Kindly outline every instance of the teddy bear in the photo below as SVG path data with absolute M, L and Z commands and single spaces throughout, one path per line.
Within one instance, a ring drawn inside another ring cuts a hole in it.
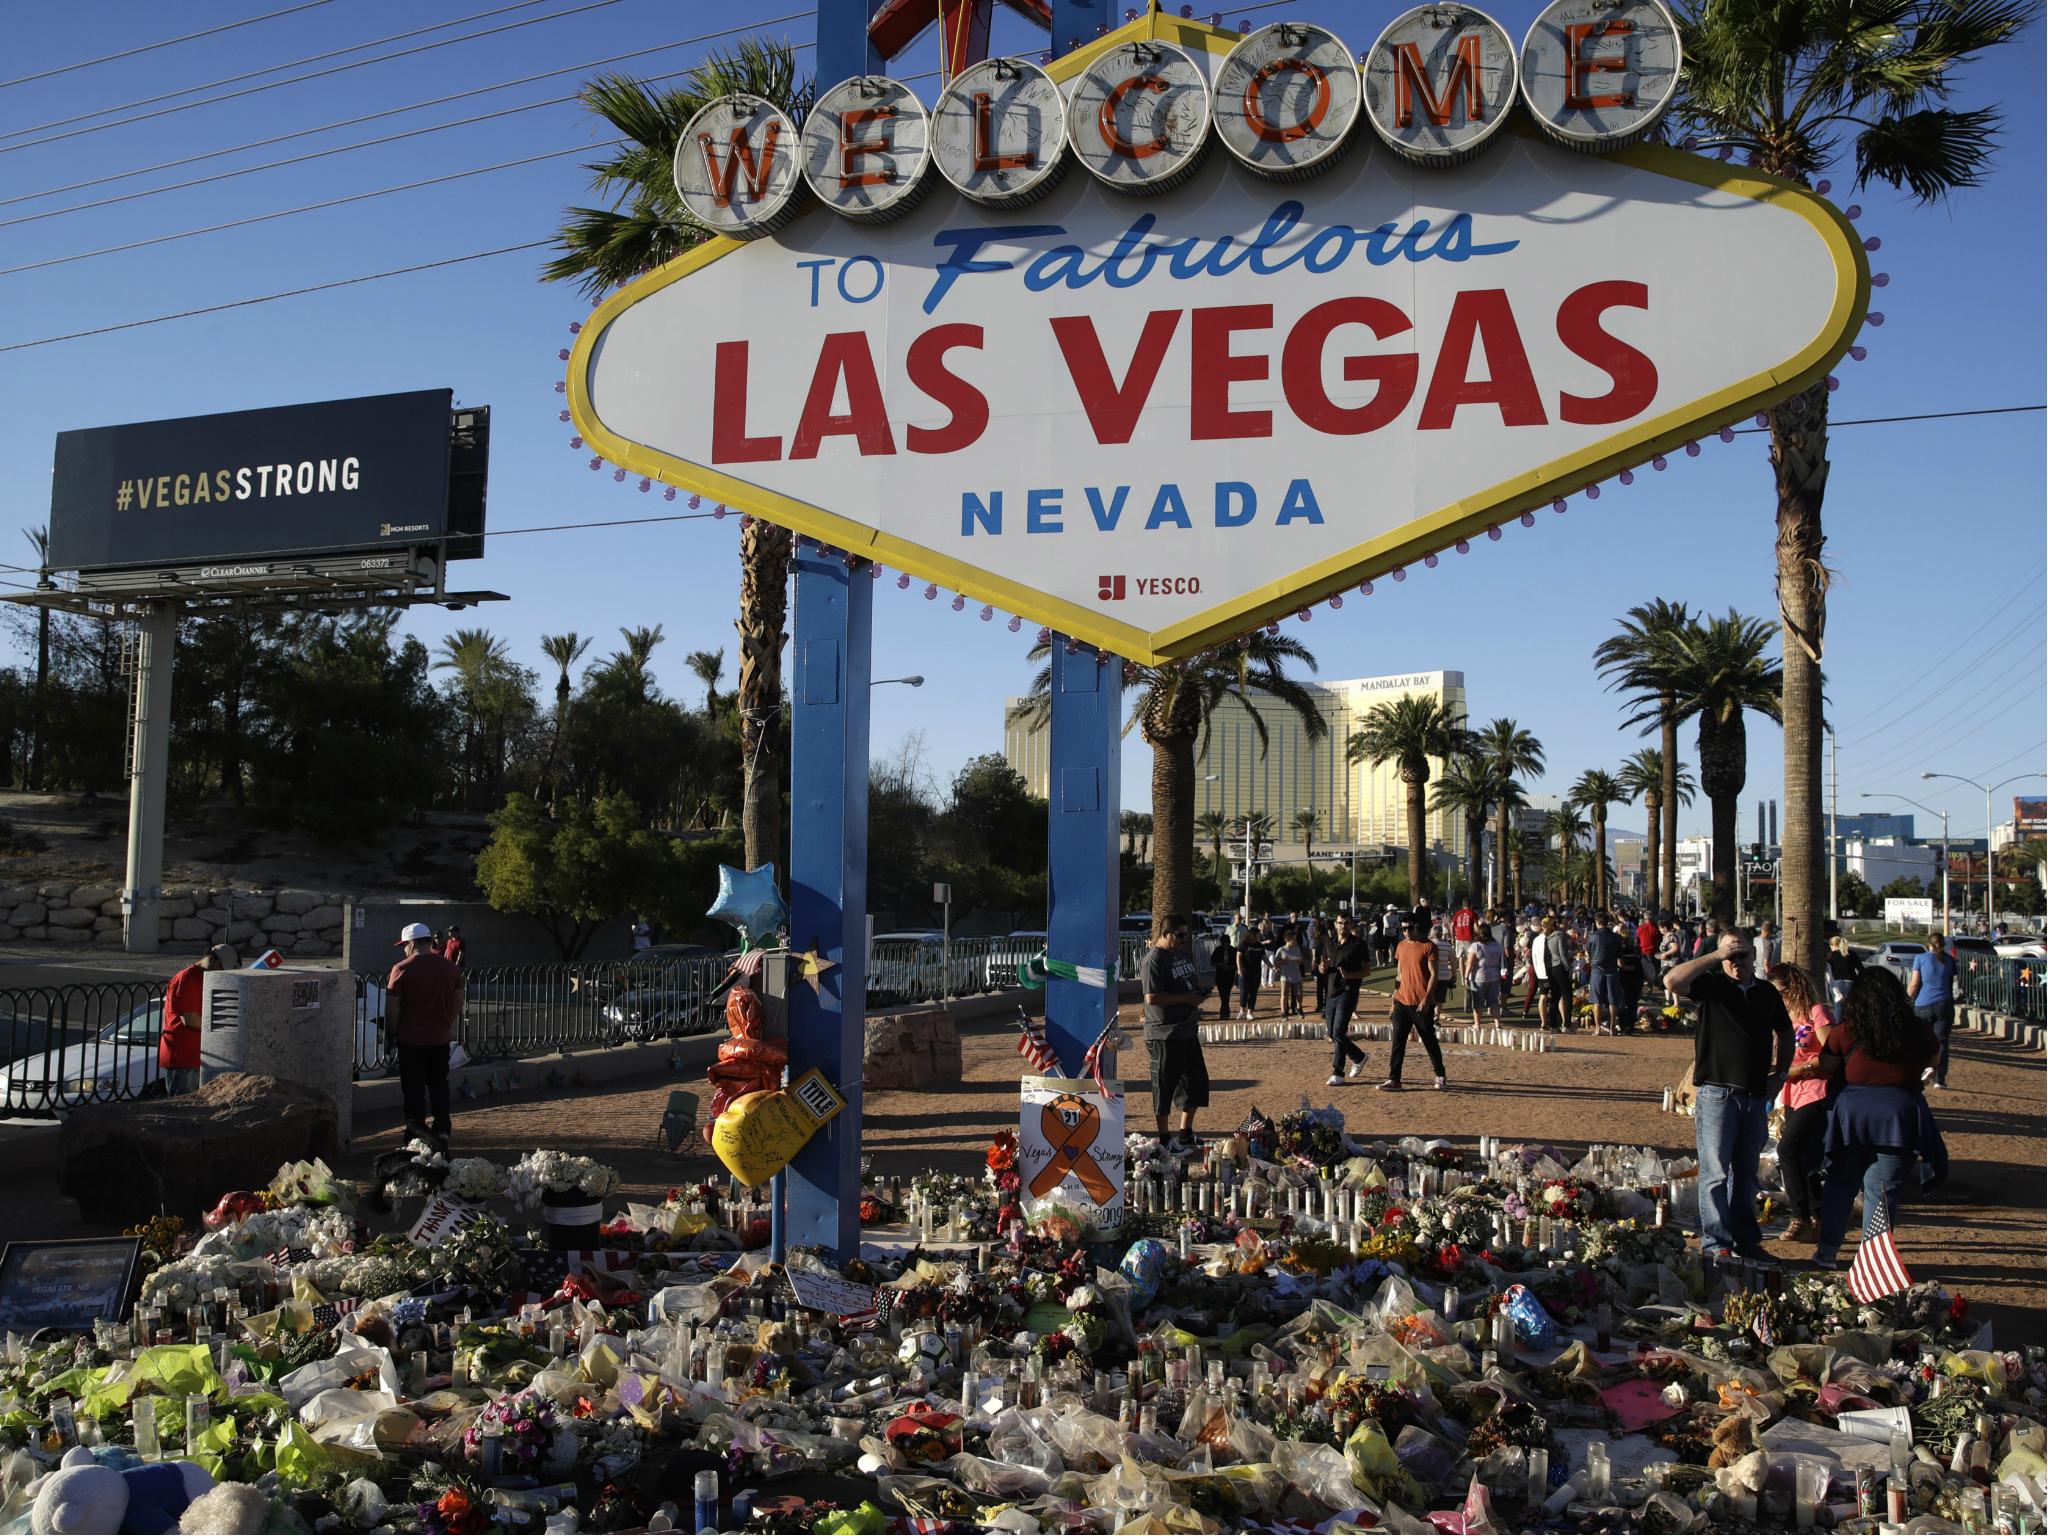
M 154 1536 L 178 1530 L 185 1509 L 216 1485 L 207 1470 L 190 1460 L 143 1464 L 117 1451 L 103 1459 L 82 1446 L 65 1453 L 57 1469 L 37 1482 L 29 1527 L 34 1536 L 86 1536 L 90 1533 L 121 1533 L 125 1536 Z

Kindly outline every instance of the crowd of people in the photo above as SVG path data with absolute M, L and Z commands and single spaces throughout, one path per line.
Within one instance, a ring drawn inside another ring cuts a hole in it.
M 1195 1115 L 1209 1096 L 1198 1031 L 1203 1007 L 1213 991 L 1219 1020 L 1254 1018 L 1263 990 L 1278 990 L 1281 1018 L 1306 1017 L 1310 1001 L 1325 1021 L 1332 1052 L 1329 1086 L 1357 1083 L 1367 1057 L 1349 1037 L 1361 987 L 1374 970 L 1392 968 L 1391 1049 L 1382 1091 L 1401 1092 L 1409 1040 L 1419 1038 L 1440 1091 L 1450 1087 L 1436 1029 L 1457 986 L 1472 1022 L 1504 1024 L 1520 987 L 1519 1019 L 1562 1032 L 1579 1026 L 1581 996 L 1589 1000 L 1586 1029 L 1624 1036 L 1639 1029 L 1646 988 L 1691 1005 L 1696 1029 L 1692 1077 L 1702 1247 L 1711 1257 L 1764 1259 L 1757 1204 L 1771 1111 L 1783 1111 L 1776 1150 L 1791 1223 L 1782 1236 L 1814 1243 L 1817 1266 L 1835 1267 L 1859 1193 L 1868 1232 L 1878 1231 L 1910 1184 L 1929 1189 L 1947 1174 L 1947 1157 L 1926 1093 L 1947 1088 L 1956 965 L 1941 934 L 1933 934 L 1904 982 L 1883 967 L 1864 966 L 1839 935 L 1830 938 L 1824 978 L 1783 959 L 1777 926 L 1725 927 L 1716 919 L 1602 910 L 1432 912 L 1426 903 L 1409 911 L 1272 915 L 1196 936 L 1179 917 L 1166 920 L 1144 983 L 1146 1031 L 1161 1136 L 1171 1107 L 1181 1109 L 1178 1139 L 1191 1147 Z M 1212 980 L 1201 983 L 1195 946 L 1204 946 Z

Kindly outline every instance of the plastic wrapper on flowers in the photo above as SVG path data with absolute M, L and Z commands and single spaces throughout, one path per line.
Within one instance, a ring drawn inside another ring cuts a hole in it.
M 927 1169 L 909 1188 L 863 1191 L 893 1218 L 858 1259 L 735 1251 L 745 1206 L 704 1185 L 607 1211 L 600 1251 L 551 1252 L 522 1227 L 543 1191 L 605 1205 L 617 1192 L 603 1164 L 546 1151 L 500 1166 L 408 1148 L 407 1165 L 461 1181 L 462 1220 L 420 1243 L 306 1170 L 289 1171 L 255 1203 L 229 1202 L 215 1231 L 154 1230 L 137 1311 L 80 1337 L 0 1340 L 0 1438 L 23 1459 L 0 1459 L 0 1522 L 32 1523 L 34 1476 L 82 1440 L 95 1456 L 183 1456 L 265 1504 L 268 1529 L 440 1531 L 685 1524 L 698 1475 L 756 1497 L 751 1529 L 1215 1530 L 1793 1530 L 1792 1454 L 1826 1463 L 1836 1511 L 1856 1506 L 1855 1461 L 1871 1424 L 1902 1423 L 1917 1446 L 1905 1494 L 1912 1515 L 1963 1525 L 1975 1468 L 2016 1498 L 2042 1498 L 2041 1354 L 1999 1349 L 1964 1298 L 1932 1285 L 1860 1304 L 1837 1276 L 1705 1273 L 1653 1213 L 1661 1166 L 1626 1148 L 1573 1159 L 1532 1147 L 1485 1158 L 1440 1142 L 1355 1143 L 1333 1111 L 1304 1110 L 1270 1123 L 1275 1160 L 1255 1158 L 1250 1135 L 1188 1160 L 1135 1137 L 1131 1169 L 1163 1190 L 1114 1241 L 1090 1242 L 1076 1224 L 1004 1218 L 1016 1150 L 1001 1137 L 970 1175 Z

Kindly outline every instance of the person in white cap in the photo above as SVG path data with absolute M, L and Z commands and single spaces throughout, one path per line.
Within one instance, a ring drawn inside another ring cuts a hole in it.
M 396 943 L 405 953 L 389 974 L 388 992 L 396 1007 L 395 1032 L 406 1126 L 409 1135 L 429 1134 L 445 1148 L 452 1133 L 448 1076 L 449 1051 L 461 1005 L 462 987 L 460 968 L 432 948 L 432 932 L 424 923 L 412 923 L 403 929 Z

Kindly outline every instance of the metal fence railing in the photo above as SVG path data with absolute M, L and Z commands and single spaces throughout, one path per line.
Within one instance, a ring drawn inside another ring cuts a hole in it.
M 1959 962 L 1956 979 L 1957 1002 L 1987 1008 L 1999 1013 L 2038 1022 L 2048 1022 L 2048 999 L 2044 999 L 2042 984 L 2043 961 L 2037 959 L 1964 957 Z
M 480 968 L 467 971 L 457 1041 L 472 1059 L 511 1058 L 700 1035 L 722 1027 L 723 1003 L 717 988 L 730 966 L 727 958 L 705 958 Z M 140 981 L 0 990 L 0 1116 L 47 1115 L 78 1105 L 138 1098 L 164 1092 L 157 1051 L 162 1024 L 163 982 Z M 869 958 L 867 997 L 871 1009 L 1004 991 L 1017 985 L 1018 968 L 1044 948 L 1042 939 L 1000 938 L 936 938 L 877 940 Z M 396 1071 L 383 975 L 357 975 L 355 982 L 356 1076 L 369 1079 Z M 1146 940 L 1126 934 L 1119 943 L 1118 979 L 1135 980 Z

